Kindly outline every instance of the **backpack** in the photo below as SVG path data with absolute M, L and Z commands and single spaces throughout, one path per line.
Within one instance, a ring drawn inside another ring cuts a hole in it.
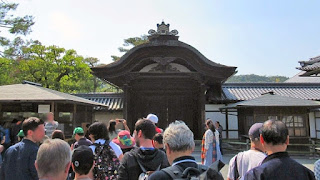
M 109 180 L 118 179 L 118 168 L 120 164 L 120 162 L 114 151 L 110 146 L 108 141 L 107 141 L 102 145 L 96 143 L 92 144 L 96 146 L 95 151 L 95 155 L 94 157 L 95 163 L 93 171 L 94 175 L 94 179 L 98 180 L 102 180 L 109 179 Z
M 204 165 L 198 164 L 198 168 L 190 167 L 189 167 L 183 170 L 179 165 L 177 165 L 162 169 L 162 171 L 166 172 L 172 179 L 177 180 L 213 180 L 211 179 L 218 180 L 223 180 L 223 176 L 222 175 L 219 171 L 223 168 L 225 164 L 219 160 L 215 162 L 208 167 Z
M 161 163 L 155 171 L 148 171 L 144 168 L 142 164 L 138 158 L 136 158 L 137 161 L 140 167 L 140 168 L 143 172 L 139 175 L 138 180 L 148 180 L 148 178 L 153 172 L 161 170 L 160 169 L 161 165 Z

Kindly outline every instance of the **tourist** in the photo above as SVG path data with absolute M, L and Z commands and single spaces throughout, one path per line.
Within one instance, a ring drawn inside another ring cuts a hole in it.
M 201 155 L 202 164 L 209 166 L 213 163 L 219 159 L 220 159 L 218 153 L 219 148 L 217 146 L 217 139 L 215 135 L 216 130 L 214 125 L 212 121 L 209 119 L 207 119 L 205 125 L 206 123 L 206 129 L 207 129 L 203 136 L 202 142 Z
M 265 179 L 280 180 L 288 179 L 293 180 L 311 180 L 315 179 L 314 173 L 310 170 L 289 157 L 289 155 L 286 151 L 289 141 L 288 129 L 282 121 L 268 120 L 262 125 L 260 139 L 262 146 L 266 152 L 268 156 L 263 160 L 261 165 L 252 169 L 245 175 L 244 179 L 249 180 L 261 180 Z
M 153 143 L 154 147 L 164 152 L 165 152 L 164 148 L 163 139 L 163 135 L 161 133 L 157 133 L 153 138 Z
M 127 121 L 124 119 L 118 119 L 114 120 L 110 120 L 108 125 L 108 129 L 109 135 L 110 140 L 112 140 L 117 137 L 118 133 L 122 130 L 120 129 L 116 129 L 116 125 L 119 125 L 117 124 L 122 123 L 124 127 L 124 129 L 130 132 L 130 130 L 128 126 L 127 125 Z
M 71 137 L 75 138 L 76 142 L 73 144 L 73 148 L 77 148 L 79 146 L 84 145 L 88 146 L 92 145 L 92 142 L 85 137 L 83 128 L 79 127 L 76 127 L 73 132 L 73 136 Z
M 135 125 L 134 136 L 137 147 L 130 151 L 125 154 L 120 164 L 119 171 L 119 180 L 137 180 L 141 173 L 149 171 L 154 171 L 159 170 L 168 166 L 169 166 L 166 155 L 161 151 L 153 147 L 152 140 L 155 134 L 156 134 L 155 127 L 154 123 L 149 120 L 145 119 L 139 119 Z
M 89 136 L 94 144 L 90 146 L 95 156 L 95 165 L 93 170 L 94 172 L 94 178 L 97 179 L 117 179 L 118 175 L 118 170 L 120 162 L 118 161 L 122 159 L 123 155 L 121 148 L 116 144 L 109 140 L 108 132 L 107 128 L 105 124 L 100 122 L 96 122 L 89 126 Z
M 264 148 L 263 148 L 261 143 L 260 142 L 260 129 L 262 128 L 263 124 L 264 123 L 256 123 L 250 127 L 248 134 L 250 139 L 251 145 L 251 146 L 250 150 L 244 151 L 239 153 L 232 158 L 229 163 L 228 178 L 228 180 L 237 180 L 244 177 L 245 174 L 251 169 L 260 165 L 266 156 L 264 152 Z
M 75 173 L 75 177 L 74 180 L 89 180 L 93 179 L 92 170 L 94 166 L 94 156 L 92 151 L 88 146 L 84 145 L 81 145 L 74 150 L 73 149 L 72 158 L 72 168 Z
M 155 124 L 157 134 L 158 133 L 162 133 L 164 131 L 156 126 L 156 125 L 158 122 L 158 117 L 154 114 L 147 114 L 149 115 L 145 118 L 151 121 Z
M 130 136 L 130 132 L 126 130 L 123 130 L 119 132 L 117 137 L 112 140 L 112 142 L 113 142 L 120 146 L 121 149 L 124 155 L 127 151 L 128 153 L 132 148 L 133 150 L 134 144 L 135 146 L 135 141 L 133 137 Z
M 54 130 L 51 137 L 53 139 L 59 138 L 57 139 L 65 140 L 65 138 L 64 133 L 60 130 Z
M 66 180 L 71 163 L 71 151 L 69 146 L 66 142 L 62 140 L 57 138 L 58 139 L 49 139 L 47 140 L 40 146 L 35 163 L 35 167 L 36 167 L 38 173 L 39 179 L 48 180 Z
M 11 136 L 10 140 L 11 138 L 12 145 L 18 143 L 19 141 L 18 142 L 18 137 L 16 135 L 20 132 L 18 131 L 22 130 L 22 124 L 23 118 L 21 117 L 17 118 L 16 120 L 16 118 L 12 120 L 11 124 L 12 126 L 10 136 Z
M 219 145 L 219 148 L 222 155 L 223 155 L 222 146 L 222 139 L 223 127 L 221 126 L 219 121 L 217 121 L 216 120 L 215 125 L 217 132 L 218 130 L 219 136 L 216 137 L 219 137 L 219 143 L 218 141 Z
M 165 129 L 163 137 L 163 141 L 165 148 L 167 157 L 169 162 L 171 166 L 161 170 L 153 173 L 149 178 L 149 180 L 169 180 L 174 179 L 169 172 L 172 172 L 173 175 L 175 171 L 183 172 L 187 168 L 191 167 L 192 168 L 197 168 L 198 170 L 198 165 L 194 157 L 191 155 L 194 149 L 195 145 L 193 132 L 189 128 L 186 124 L 182 122 L 177 121 L 170 124 L 168 128 Z M 189 174 L 192 175 L 194 174 Z
M 35 117 L 31 117 L 23 121 L 22 126 L 23 131 L 25 135 L 22 141 L 8 148 L 9 149 L 5 152 L 4 159 L 1 169 L 1 174 L 0 179 L 7 180 L 35 179 L 38 179 L 37 171 L 34 165 L 36 158 L 37 153 L 39 148 L 37 144 L 39 142 L 43 139 L 45 134 L 44 125 L 43 121 Z
M 53 131 L 57 129 L 59 124 L 58 122 L 54 120 L 54 114 L 52 112 L 48 112 L 50 113 L 47 113 L 47 121 L 45 123 L 45 132 L 47 136 L 51 138 L 52 136 Z

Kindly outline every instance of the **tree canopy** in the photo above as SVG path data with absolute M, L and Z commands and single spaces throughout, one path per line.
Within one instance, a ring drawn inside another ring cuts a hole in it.
M 123 46 L 125 47 L 119 47 L 118 50 L 123 53 L 125 53 L 129 51 L 130 49 L 134 47 L 148 42 L 148 37 L 147 35 L 143 35 L 139 37 L 132 37 L 125 39 L 124 38 L 124 42 Z M 111 57 L 113 61 L 117 61 L 120 60 L 121 57 L 113 55 L 111 55 Z
M 263 76 L 252 74 L 248 74 L 250 75 L 237 75 L 233 76 L 226 81 L 230 83 L 233 82 L 238 82 L 243 83 L 241 82 L 253 83 L 257 83 L 274 82 L 283 82 L 287 80 L 288 78 L 289 77 L 281 76 Z

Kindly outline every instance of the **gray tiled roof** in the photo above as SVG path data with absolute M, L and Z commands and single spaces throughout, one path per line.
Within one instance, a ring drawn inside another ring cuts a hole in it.
M 273 91 L 275 94 L 288 97 L 304 99 L 309 100 L 316 100 L 320 101 L 320 83 L 227 83 L 222 85 L 223 93 L 222 98 L 214 96 L 215 100 L 224 101 L 240 101 L 249 100 L 260 97 L 262 94 Z M 97 102 L 107 105 L 109 107 L 108 110 L 123 110 L 123 93 L 89 93 L 87 94 L 74 94 L 77 96 L 81 97 Z
M 318 57 L 310 58 L 310 60 L 308 61 L 299 61 L 299 62 L 301 66 L 302 67 L 300 67 L 295 68 L 303 71 L 306 71 L 306 73 L 301 75 L 302 76 L 306 76 L 315 75 L 319 74 L 320 70 L 320 56 L 316 56 Z
M 222 85 L 223 92 L 227 100 L 240 101 L 253 99 L 259 97 L 263 94 L 272 91 L 278 95 L 309 100 L 320 100 L 320 83 L 227 83 Z
M 76 96 L 46 88 L 38 86 L 27 84 L 14 84 L 12 85 L 6 85 L 0 86 L 0 102 L 20 101 L 23 102 L 27 101 L 30 102 L 62 102 L 73 103 L 90 105 L 97 106 L 105 106 L 105 105 L 82 98 Z
M 85 98 L 89 100 L 103 104 L 107 106 L 108 106 L 108 110 L 112 111 L 121 110 L 123 109 L 123 94 L 119 93 L 113 93 L 103 92 L 101 93 L 92 93 L 78 94 L 74 94 L 74 95 Z
M 287 83 L 320 83 L 320 76 L 302 76 L 307 72 L 305 71 L 300 71 L 299 73 L 289 79 L 284 82 Z
M 261 95 L 261 96 L 250 100 L 238 102 L 238 103 L 228 105 L 221 109 L 229 109 L 245 107 L 315 107 L 320 107 L 320 102 L 316 101 L 300 99 L 301 98 L 295 98 L 284 96 L 267 93 L 268 94 Z

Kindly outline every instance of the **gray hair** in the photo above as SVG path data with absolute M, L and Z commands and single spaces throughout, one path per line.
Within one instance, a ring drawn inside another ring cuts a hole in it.
M 195 145 L 194 141 L 194 137 L 193 133 L 185 123 L 181 121 L 174 121 L 176 122 L 172 122 L 164 132 L 163 139 L 164 144 L 168 144 L 171 150 L 174 151 L 179 151 L 181 152 L 193 149 Z
M 60 139 L 48 139 L 41 145 L 38 151 L 36 160 L 37 166 L 37 170 L 39 178 L 48 177 L 46 176 L 53 177 L 54 177 L 62 173 L 65 169 L 67 165 L 67 164 L 71 162 L 71 153 L 70 146 L 64 141 Z

